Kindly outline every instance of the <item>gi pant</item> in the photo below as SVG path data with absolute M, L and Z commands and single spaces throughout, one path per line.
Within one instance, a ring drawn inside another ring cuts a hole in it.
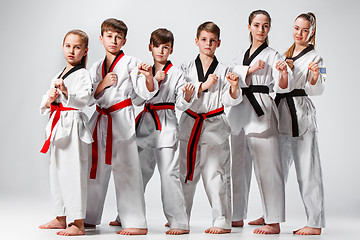
M 54 211 L 55 216 L 66 216 L 68 222 L 72 222 L 76 220 L 85 218 L 86 210 L 87 183 L 89 154 L 90 150 L 90 145 L 81 141 L 78 135 L 78 130 L 75 125 L 71 132 L 71 135 L 53 142 L 51 147 L 50 162 L 50 181 L 51 193 Z
M 277 127 L 275 126 L 260 134 L 254 133 L 246 135 L 243 129 L 239 135 L 231 135 L 232 151 L 232 170 L 233 192 L 233 221 L 239 221 L 247 218 L 248 199 L 252 172 L 252 162 L 254 165 L 254 169 L 261 197 L 265 222 L 268 224 L 285 222 L 285 191 L 283 177 L 282 166 L 280 158 Z
M 97 173 L 96 179 L 88 179 L 88 205 L 85 222 L 89 224 L 93 224 L 97 225 L 101 223 L 101 219 L 107 190 L 110 177 L 112 171 L 113 173 L 116 195 L 118 215 L 119 215 L 123 228 L 147 228 L 145 216 L 145 207 L 142 178 L 135 137 L 135 135 L 128 140 L 113 142 L 112 165 L 105 164 L 105 144 L 106 138 L 102 138 L 99 142 L 98 150 L 99 154 Z
M 157 165 L 160 174 L 161 186 L 161 195 L 164 213 L 171 228 L 175 228 L 189 230 L 188 218 L 186 212 L 185 201 L 180 177 L 179 162 L 179 158 L 173 158 L 177 147 L 177 143 L 174 147 L 154 148 L 145 147 L 147 148 L 138 147 L 140 161 L 143 179 L 144 191 L 148 182 L 154 173 L 155 165 Z
M 322 176 L 319 153 L 317 138 L 317 132 L 312 131 L 308 131 L 303 135 L 298 137 L 294 137 L 286 135 L 279 135 L 279 141 L 285 182 L 287 181 L 289 169 L 294 161 L 299 188 L 307 216 L 307 226 L 317 228 L 321 228 L 325 227 L 324 204 L 324 194 Z
M 205 191 L 212 209 L 213 221 L 213 226 L 226 229 L 231 229 L 231 194 L 230 171 L 230 151 L 229 142 L 227 139 L 223 144 L 215 145 L 199 144 L 197 148 L 195 167 L 192 181 L 188 181 L 185 184 L 185 177 L 187 173 L 187 148 L 188 142 L 180 141 L 179 151 L 180 167 L 180 171 L 182 179 L 183 190 L 186 203 L 186 209 L 189 220 L 190 218 L 196 186 L 201 176 L 203 181 Z

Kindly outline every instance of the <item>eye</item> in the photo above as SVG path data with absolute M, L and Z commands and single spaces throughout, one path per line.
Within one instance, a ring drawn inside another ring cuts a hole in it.
M 81 49 L 81 47 L 79 46 L 74 47 L 77 49 Z
M 306 33 L 310 31 L 306 29 L 304 29 L 304 33 L 305 31 Z

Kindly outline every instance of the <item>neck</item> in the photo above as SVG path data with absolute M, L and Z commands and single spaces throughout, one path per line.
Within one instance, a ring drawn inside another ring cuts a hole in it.
M 295 44 L 294 52 L 299 52 L 303 50 L 310 45 L 307 43 L 302 45 L 298 44 Z
M 256 41 L 253 41 L 252 45 L 252 49 L 256 49 L 261 46 L 261 45 L 265 43 L 265 41 L 262 42 L 258 41 L 254 40 Z
M 155 72 L 156 72 L 163 69 L 167 62 L 167 60 L 163 62 L 154 61 Z
M 106 57 L 107 63 L 110 63 L 111 64 L 117 55 L 119 53 L 114 54 L 109 52 L 106 52 Z
M 199 56 L 201 61 L 203 65 L 206 65 L 208 62 L 208 65 L 210 65 L 214 59 L 215 55 L 207 55 L 200 53 Z

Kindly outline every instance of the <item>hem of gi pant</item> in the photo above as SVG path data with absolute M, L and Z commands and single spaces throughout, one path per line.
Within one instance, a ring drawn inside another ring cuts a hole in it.
M 213 226 L 224 229 L 231 229 L 231 221 L 229 220 L 215 220 L 213 224 Z
M 76 220 L 80 220 L 85 219 L 85 215 L 87 214 L 79 212 L 75 214 L 68 214 L 67 217 L 67 222 L 74 222 Z
M 313 228 L 325 228 L 325 222 L 323 221 L 320 222 L 322 223 L 307 222 L 306 226 Z
M 180 224 L 172 222 L 171 224 L 169 223 L 171 229 L 176 229 L 189 230 L 190 228 L 189 229 L 189 224 Z
M 92 220 L 88 218 L 84 218 L 84 223 L 90 224 L 93 225 L 100 225 L 101 223 L 101 221 L 92 221 Z
M 247 215 L 240 215 L 240 217 L 236 216 L 232 216 L 232 221 L 234 222 L 235 221 L 239 221 L 247 219 Z
M 264 217 L 264 220 L 266 224 L 272 224 L 281 223 L 285 222 L 285 218 L 284 217 L 274 218 Z
M 147 224 L 148 223 L 144 222 L 138 224 L 130 223 L 132 224 L 126 223 L 121 222 L 122 226 L 123 229 L 128 228 L 146 229 L 148 228 L 147 225 Z

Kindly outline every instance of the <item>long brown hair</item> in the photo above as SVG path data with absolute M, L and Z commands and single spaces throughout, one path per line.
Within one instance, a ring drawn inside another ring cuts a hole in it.
M 253 20 L 256 16 L 261 14 L 266 16 L 267 17 L 269 22 L 269 26 L 271 27 L 271 18 L 268 12 L 264 10 L 256 10 L 252 12 L 251 12 L 248 18 L 248 23 L 250 26 Z M 251 33 L 249 33 L 249 35 L 251 43 L 253 42 L 253 39 Z M 267 44 L 269 44 L 268 35 L 265 40 Z
M 80 37 L 81 41 L 85 46 L 87 48 L 88 48 L 88 44 L 89 40 L 88 36 L 84 31 L 77 29 L 72 29 L 74 30 L 70 30 L 65 36 L 63 40 L 63 45 L 65 42 L 65 40 L 67 36 L 71 34 L 78 35 Z M 87 58 L 87 54 L 81 58 L 81 64 L 85 66 L 86 68 Z
M 309 13 L 303 13 L 298 16 L 295 20 L 295 21 L 299 18 L 301 18 L 309 22 L 312 30 L 311 30 L 310 34 L 311 34 L 309 41 L 314 47 L 315 49 L 315 44 L 316 26 L 316 19 L 315 15 L 311 12 L 307 12 Z M 295 48 L 295 41 L 290 48 L 286 51 L 285 56 L 287 58 L 291 58 L 293 55 Z M 313 31 L 313 35 L 312 33 Z

